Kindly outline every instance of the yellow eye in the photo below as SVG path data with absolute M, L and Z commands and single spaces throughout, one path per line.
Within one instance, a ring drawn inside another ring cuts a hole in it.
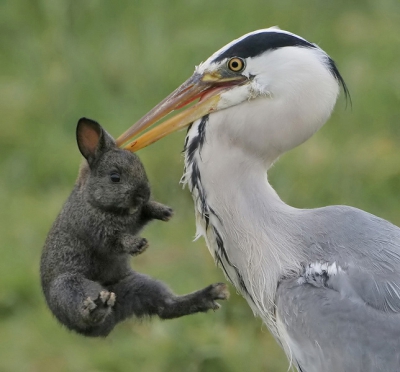
M 227 65 L 230 70 L 234 72 L 241 72 L 245 67 L 245 63 L 243 59 L 237 57 L 233 57 L 235 58 L 231 58 L 228 62 Z

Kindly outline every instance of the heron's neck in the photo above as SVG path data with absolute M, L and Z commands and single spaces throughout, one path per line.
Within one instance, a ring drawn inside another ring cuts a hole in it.
M 268 182 L 266 172 L 269 164 L 244 152 L 238 147 L 230 145 L 228 141 L 215 141 L 216 137 L 202 132 L 211 128 L 213 123 L 203 124 L 199 121 L 194 124 L 188 134 L 186 149 L 186 171 L 184 179 L 188 183 L 194 198 L 197 217 L 198 234 L 204 236 L 211 252 L 218 263 L 222 265 L 229 278 L 248 300 L 253 303 L 253 309 L 262 316 L 269 312 L 266 306 L 272 306 L 277 284 L 282 276 L 292 275 L 300 271 L 303 260 L 303 250 L 299 248 L 299 227 L 297 223 L 299 211 L 285 204 L 279 197 Z

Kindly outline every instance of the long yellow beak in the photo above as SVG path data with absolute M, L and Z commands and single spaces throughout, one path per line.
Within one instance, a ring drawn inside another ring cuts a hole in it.
M 155 142 L 171 133 L 187 126 L 194 121 L 216 110 L 222 92 L 247 81 L 246 77 L 239 75 L 227 77 L 223 77 L 217 73 L 210 73 L 200 74 L 196 73 L 157 105 L 116 140 L 118 146 L 121 146 L 141 132 L 171 112 L 185 106 L 198 98 L 202 99 L 198 103 L 170 118 L 123 147 L 132 152 L 137 151 Z

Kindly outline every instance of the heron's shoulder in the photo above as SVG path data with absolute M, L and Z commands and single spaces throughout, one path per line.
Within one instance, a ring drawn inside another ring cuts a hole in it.
M 344 205 L 331 205 L 324 207 L 306 210 L 309 211 L 307 212 L 324 217 L 322 216 L 340 217 L 345 219 L 349 218 L 363 220 L 379 221 L 383 222 L 389 222 L 384 219 L 365 211 L 355 207 Z
M 321 208 L 306 210 L 304 214 L 305 219 L 308 223 L 312 222 L 315 229 L 319 228 L 326 231 L 331 231 L 337 236 L 348 233 L 352 237 L 358 239 L 362 237 L 374 240 L 385 235 L 387 239 L 399 239 L 400 245 L 400 228 L 389 221 L 367 212 L 353 207 L 342 205 L 335 205 Z
M 308 262 L 303 262 L 304 270 L 297 279 L 293 279 L 297 285 L 306 288 L 320 288 L 328 291 L 332 290 L 347 298 L 383 312 L 400 312 L 400 228 L 386 220 L 356 208 L 345 206 L 330 206 L 317 209 L 305 211 L 303 226 L 306 232 Z
M 366 268 L 370 268 L 390 262 L 400 271 L 400 228 L 386 220 L 356 208 L 345 206 L 329 206 L 321 208 L 304 211 L 303 217 L 300 222 L 303 239 L 311 261 L 321 259 L 332 261 L 353 262 Z

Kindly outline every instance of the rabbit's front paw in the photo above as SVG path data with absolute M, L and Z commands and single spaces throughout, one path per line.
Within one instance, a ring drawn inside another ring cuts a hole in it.
M 114 306 L 116 299 L 115 293 L 104 290 L 99 293 L 97 298 L 93 299 L 90 297 L 88 297 L 84 300 L 82 310 L 82 314 L 85 321 L 86 322 L 93 325 L 102 323 L 107 316 L 112 312 L 112 307 Z
M 142 253 L 147 249 L 149 245 L 147 239 L 137 236 L 128 234 L 124 234 L 121 238 L 121 242 L 124 252 L 125 252 L 133 256 L 134 256 L 138 255 Z
M 168 221 L 172 218 L 173 214 L 173 209 L 167 206 L 163 206 L 161 214 L 161 218 L 159 218 L 163 221 Z
M 142 253 L 148 248 L 149 244 L 147 240 L 147 239 L 138 237 L 136 240 L 135 244 L 130 248 L 129 253 L 130 255 L 134 256 L 138 255 Z
M 173 215 L 173 210 L 171 207 L 167 206 L 155 201 L 150 201 L 144 206 L 143 211 L 143 212 L 147 218 L 154 219 L 162 220 L 163 221 L 167 221 L 171 219 Z

